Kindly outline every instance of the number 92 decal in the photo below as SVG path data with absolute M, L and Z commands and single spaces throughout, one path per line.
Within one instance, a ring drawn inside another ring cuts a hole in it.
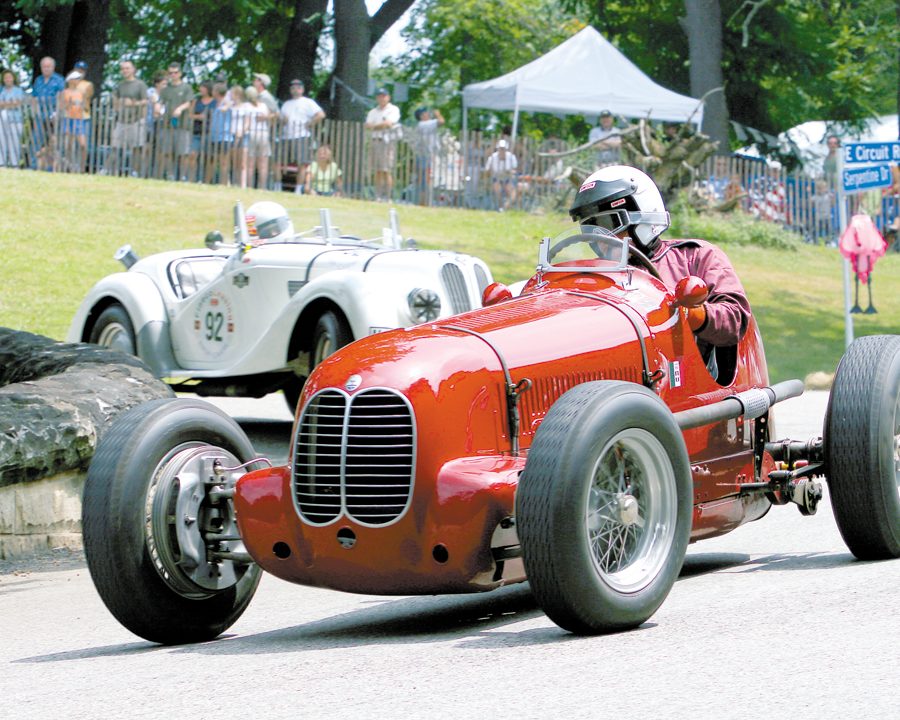
M 201 347 L 206 354 L 212 356 L 217 356 L 223 353 L 229 346 L 234 336 L 235 328 L 234 318 L 230 302 L 226 296 L 218 291 L 211 291 L 202 298 L 196 307 L 194 321 L 194 330 Z

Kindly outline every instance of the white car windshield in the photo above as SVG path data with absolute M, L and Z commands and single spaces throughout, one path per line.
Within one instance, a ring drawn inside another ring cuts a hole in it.
M 573 226 L 554 238 L 546 238 L 542 241 L 540 251 L 540 269 L 544 272 L 565 272 L 574 270 L 580 272 L 610 272 L 625 271 L 628 267 L 628 242 L 595 225 Z

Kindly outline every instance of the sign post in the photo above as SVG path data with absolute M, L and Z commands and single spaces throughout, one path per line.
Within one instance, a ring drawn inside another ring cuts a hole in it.
M 842 257 L 844 301 L 845 329 L 845 350 L 849 348 L 854 339 L 854 327 L 850 301 L 850 263 L 848 258 Z M 839 240 L 847 225 L 847 202 L 844 178 L 844 153 L 840 152 L 837 159 L 837 172 L 842 181 L 838 184 L 837 195 L 839 230 Z
M 873 143 L 849 143 L 843 146 L 842 150 L 838 155 L 837 169 L 840 180 L 837 190 L 840 232 L 843 233 L 847 226 L 847 195 L 854 194 L 871 189 L 889 186 L 892 182 L 890 167 L 890 163 L 900 163 L 900 142 L 877 142 Z M 843 260 L 843 270 L 845 325 L 845 343 L 848 348 L 854 339 L 854 332 L 850 298 L 850 261 L 846 256 Z

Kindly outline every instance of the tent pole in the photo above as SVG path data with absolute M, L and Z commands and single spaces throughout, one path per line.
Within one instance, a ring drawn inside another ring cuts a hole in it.
M 463 93 L 462 114 L 462 166 L 460 170 L 461 179 L 463 183 L 463 206 L 468 208 L 469 183 L 467 179 L 469 175 L 469 163 L 470 149 L 467 123 L 468 109 L 464 94 Z
M 519 113 L 518 88 L 517 85 L 516 91 L 513 122 L 510 143 L 514 148 L 517 136 Z

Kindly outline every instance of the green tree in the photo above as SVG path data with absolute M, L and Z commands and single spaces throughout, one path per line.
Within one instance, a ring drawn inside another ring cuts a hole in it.
M 18 59 L 26 57 L 30 60 L 33 78 L 39 73 L 39 59 L 48 55 L 56 59 L 58 72 L 67 72 L 79 59 L 88 62 L 88 78 L 98 86 L 102 79 L 110 28 L 110 3 L 116 0 L 14 0 L 0 6 L 0 33 L 4 37 L 8 54 Z
M 844 0 L 757 2 L 759 11 L 749 18 L 748 3 L 739 4 L 732 0 L 727 15 L 724 57 L 728 99 L 733 119 L 772 133 L 811 119 L 857 121 L 891 111 L 897 74 L 898 25 L 895 9 L 889 0 Z
M 731 119 L 773 134 L 810 119 L 861 121 L 873 115 L 895 111 L 894 104 L 900 104 L 898 85 L 900 5 L 897 0 L 718 0 L 722 25 L 722 70 L 727 108 Z M 591 23 L 654 80 L 678 92 L 691 93 L 688 42 L 681 20 L 686 14 L 686 0 L 560 0 L 563 7 Z

